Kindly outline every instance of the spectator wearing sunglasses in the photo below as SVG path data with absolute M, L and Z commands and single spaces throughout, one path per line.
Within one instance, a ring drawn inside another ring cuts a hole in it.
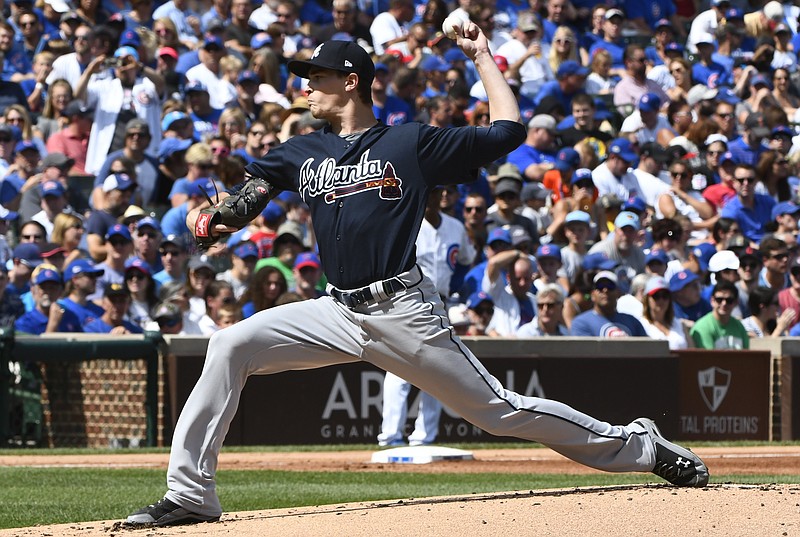
M 569 336 L 569 330 L 563 323 L 563 312 L 564 294 L 562 288 L 556 284 L 544 284 L 536 294 L 537 304 L 537 314 L 531 322 L 524 325 L 517 332 L 518 338 L 549 336 Z
M 102 182 L 112 171 L 114 161 L 121 157 L 125 157 L 135 164 L 137 198 L 144 207 L 149 207 L 153 205 L 159 166 L 158 160 L 145 152 L 148 148 L 152 137 L 148 123 L 141 119 L 136 118 L 131 120 L 126 124 L 124 145 L 122 149 L 109 153 L 99 171 L 95 180 L 92 195 L 93 207 L 101 208 L 103 194 L 102 189 Z
M 776 203 L 770 195 L 756 193 L 755 190 L 758 179 L 754 167 L 748 164 L 738 163 L 734 171 L 733 186 L 737 193 L 736 197 L 729 200 L 722 208 L 720 216 L 733 219 L 737 221 L 743 235 L 753 243 L 758 243 L 763 239 L 765 232 L 765 225 L 772 220 L 772 210 Z
M 107 333 L 115 335 L 134 334 L 143 332 L 142 328 L 135 324 L 129 321 L 125 318 L 131 303 L 131 296 L 125 284 L 115 283 L 105 287 L 101 304 L 104 310 L 103 315 L 83 326 L 84 332 L 91 333 Z
M 675 315 L 671 293 L 667 282 L 662 276 L 652 276 L 646 283 L 644 291 L 643 309 L 641 323 L 649 337 L 659 340 L 667 340 L 671 350 L 687 349 L 692 341 L 684 324 Z
M 770 236 L 763 239 L 759 245 L 759 249 L 763 262 L 763 266 L 758 278 L 758 285 L 769 288 L 780 290 L 790 286 L 789 271 L 789 259 L 790 255 L 786 241 Z
M 600 271 L 594 276 L 593 281 L 594 286 L 591 293 L 593 308 L 573 318 L 571 329 L 571 335 L 578 336 L 612 338 L 625 337 L 646 337 L 647 335 L 642 325 L 635 317 L 617 311 L 617 302 L 619 298 L 618 278 L 612 271 Z
M 145 216 L 136 222 L 132 235 L 134 242 L 134 255 L 146 262 L 151 270 L 151 274 L 155 274 L 163 269 L 159 248 L 162 238 L 161 226 L 158 220 L 150 216 Z M 155 303 L 148 305 L 148 313 Z
M 696 321 L 690 332 L 691 336 L 696 347 L 709 350 L 730 349 L 749 349 L 749 336 L 741 321 L 733 317 L 732 313 L 738 302 L 738 291 L 735 285 L 728 281 L 720 281 L 714 286 L 711 299 L 712 311 Z

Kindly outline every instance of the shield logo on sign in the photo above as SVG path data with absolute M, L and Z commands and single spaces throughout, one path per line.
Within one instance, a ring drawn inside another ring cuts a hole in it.
M 715 366 L 707 369 L 698 371 L 698 384 L 702 398 L 709 409 L 713 412 L 717 410 L 723 401 L 727 393 L 730 384 L 732 373 Z

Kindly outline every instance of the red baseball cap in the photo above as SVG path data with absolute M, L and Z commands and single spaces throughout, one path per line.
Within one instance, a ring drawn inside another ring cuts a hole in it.
M 500 71 L 503 73 L 507 71 L 509 67 L 508 60 L 503 56 L 499 55 L 495 55 L 493 58 Z
M 178 53 L 174 48 L 170 47 L 161 47 L 157 52 L 158 57 L 164 56 L 168 56 L 176 60 L 178 59 Z

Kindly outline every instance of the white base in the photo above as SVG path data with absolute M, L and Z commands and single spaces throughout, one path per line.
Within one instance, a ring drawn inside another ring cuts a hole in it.
M 372 463 L 425 464 L 438 461 L 474 460 L 472 452 L 453 448 L 434 446 L 414 446 L 412 447 L 401 447 L 383 450 L 373 453 L 371 460 Z

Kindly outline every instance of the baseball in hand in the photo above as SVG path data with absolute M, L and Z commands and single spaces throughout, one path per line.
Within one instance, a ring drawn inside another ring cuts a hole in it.
M 448 16 L 444 21 L 442 25 L 442 30 L 445 35 L 452 40 L 456 40 L 457 36 L 463 32 L 464 25 L 469 21 L 468 17 L 458 12 L 456 12 Z

